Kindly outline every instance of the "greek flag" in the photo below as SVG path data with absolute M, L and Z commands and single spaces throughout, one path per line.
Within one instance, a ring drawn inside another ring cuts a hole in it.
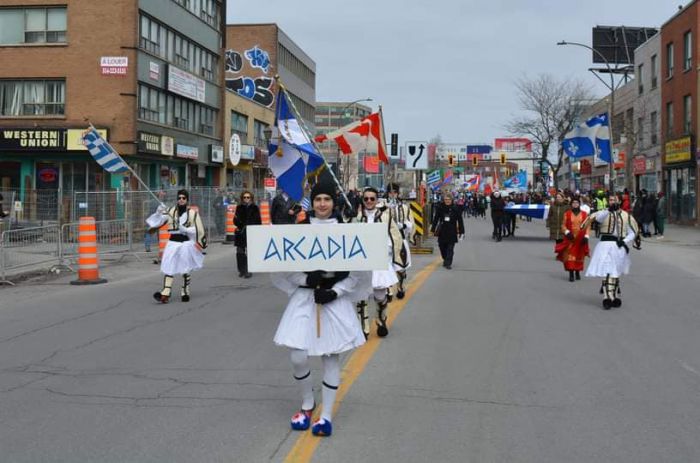
M 272 129 L 272 137 L 268 149 L 268 165 L 277 179 L 278 186 L 297 202 L 303 198 L 304 186 L 307 176 L 320 171 L 325 164 L 323 157 L 317 150 L 293 114 L 285 92 L 280 90 L 278 94 L 275 125 Z
M 305 197 L 301 200 L 301 204 L 302 210 L 307 211 L 311 208 L 310 202 L 309 198 Z
M 597 155 L 599 159 L 609 163 L 611 162 L 611 147 L 610 143 L 608 114 L 604 113 L 591 118 L 565 135 L 563 142 L 564 151 L 570 158 L 577 158 L 588 156 Z
M 121 173 L 130 170 L 127 164 L 121 157 L 101 135 L 97 131 L 94 127 L 90 127 L 83 135 L 83 140 L 88 150 L 97 163 L 109 173 Z

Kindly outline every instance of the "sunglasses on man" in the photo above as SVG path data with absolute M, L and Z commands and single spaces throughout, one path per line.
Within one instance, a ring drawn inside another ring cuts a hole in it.
M 376 197 L 363 197 L 363 201 L 368 202 L 372 202 L 376 201 Z
M 181 200 L 185 200 L 188 198 L 184 196 L 178 196 L 178 198 L 176 199 Z

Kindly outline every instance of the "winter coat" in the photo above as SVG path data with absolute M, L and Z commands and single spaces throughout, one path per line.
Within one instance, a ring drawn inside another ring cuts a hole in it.
M 666 209 L 667 205 L 666 197 L 665 196 L 658 199 L 656 207 L 656 216 L 659 218 L 665 218 L 667 217 L 667 213 Z
M 431 227 L 431 232 L 437 233 L 438 243 L 458 243 L 458 235 L 463 235 L 465 232 L 462 214 L 456 205 L 448 205 L 441 203 L 436 206 L 434 218 Z
M 259 209 L 257 205 L 251 203 L 247 205 L 243 204 L 239 204 L 236 208 L 234 219 L 234 224 L 236 227 L 236 231 L 234 240 L 234 244 L 238 247 L 247 247 L 247 225 L 259 225 L 262 223 Z
M 503 197 L 499 197 L 491 196 L 491 217 L 502 217 L 504 214 L 504 208 L 507 206 Z
M 271 222 L 274 224 L 294 224 L 296 221 L 296 215 L 291 215 L 287 212 L 295 206 L 295 201 L 288 197 L 285 201 L 284 196 L 280 194 L 273 199 L 271 207 Z
M 656 207 L 654 199 L 650 197 L 644 197 L 642 204 L 642 223 L 650 223 L 653 221 L 656 209 Z

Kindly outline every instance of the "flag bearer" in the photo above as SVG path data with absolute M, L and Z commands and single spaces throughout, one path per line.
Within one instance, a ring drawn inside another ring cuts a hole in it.
M 631 215 L 620 209 L 620 204 L 616 194 L 610 193 L 608 201 L 608 208 L 592 213 L 582 226 L 587 226 L 589 221 L 593 220 L 599 225 L 600 233 L 600 241 L 596 246 L 585 275 L 589 277 L 604 277 L 600 292 L 605 296 L 602 303 L 604 309 L 608 310 L 612 307 L 620 307 L 622 303 L 620 296 L 620 276 L 629 273 L 630 262 L 629 251 L 629 245 L 634 244 L 634 248 L 641 249 L 638 225 Z
M 405 289 L 406 271 L 411 265 L 411 257 L 409 243 L 412 239 L 414 231 L 414 223 L 409 205 L 402 202 L 400 198 L 400 187 L 398 183 L 391 183 L 387 186 L 388 204 L 389 212 L 393 221 L 397 224 L 395 231 L 399 231 L 399 235 L 394 236 L 390 236 L 392 246 L 393 266 L 397 273 L 398 281 L 397 298 L 402 299 L 405 294 Z
M 313 435 L 330 436 L 332 432 L 332 410 L 340 380 L 340 367 L 339 354 L 365 344 L 365 338 L 356 316 L 354 302 L 365 298 L 371 293 L 370 272 L 336 272 L 312 271 L 307 272 L 278 273 L 272 275 L 273 284 L 290 297 L 274 338 L 276 344 L 290 348 L 290 355 L 295 379 L 299 387 L 302 399 L 301 408 L 292 418 L 290 423 L 293 430 L 307 430 L 310 426 Z M 342 222 L 334 214 L 334 189 L 332 185 L 318 183 L 311 191 L 312 212 L 305 222 L 320 226 Z M 311 425 L 311 416 L 316 404 L 313 392 L 308 356 L 321 356 L 323 368 L 322 397 L 323 406 L 319 419 Z M 316 320 L 321 320 L 318 327 Z M 317 319 L 316 310 L 320 312 Z
M 202 268 L 204 258 L 203 251 L 207 245 L 206 233 L 199 213 L 188 206 L 189 195 L 186 189 L 177 191 L 177 205 L 169 208 L 161 204 L 154 213 L 147 220 L 147 224 L 152 228 L 158 228 L 167 223 L 169 227 L 170 238 L 164 250 L 161 265 L 161 271 L 164 275 L 163 288 L 153 296 L 157 302 L 166 303 L 170 300 L 174 275 L 179 274 L 183 276 L 183 285 L 181 289 L 181 300 L 187 303 L 190 299 L 191 272 Z
M 387 244 L 388 262 L 387 270 L 372 271 L 372 285 L 374 292 L 373 296 L 377 306 L 377 315 L 376 320 L 378 336 L 383 337 L 388 336 L 387 317 L 387 308 L 389 301 L 389 291 L 391 287 L 399 282 L 394 266 L 395 259 L 394 254 L 394 239 L 399 247 L 401 240 L 401 234 L 397 224 L 392 218 L 387 205 L 378 205 L 379 193 L 374 187 L 366 187 L 362 195 L 362 204 L 356 218 L 358 222 L 367 223 L 382 223 L 387 225 L 389 238 Z M 365 336 L 369 337 L 370 326 L 366 300 L 358 303 L 358 314 L 360 318 Z

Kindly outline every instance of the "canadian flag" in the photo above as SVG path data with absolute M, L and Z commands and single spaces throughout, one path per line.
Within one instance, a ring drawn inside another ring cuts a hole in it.
M 337 144 L 342 153 L 347 155 L 364 151 L 372 152 L 376 152 L 380 161 L 387 164 L 389 163 L 385 148 L 386 146 L 384 134 L 382 115 L 379 111 L 334 131 L 321 135 L 315 136 L 315 141 L 319 143 L 329 140 L 334 140 Z

